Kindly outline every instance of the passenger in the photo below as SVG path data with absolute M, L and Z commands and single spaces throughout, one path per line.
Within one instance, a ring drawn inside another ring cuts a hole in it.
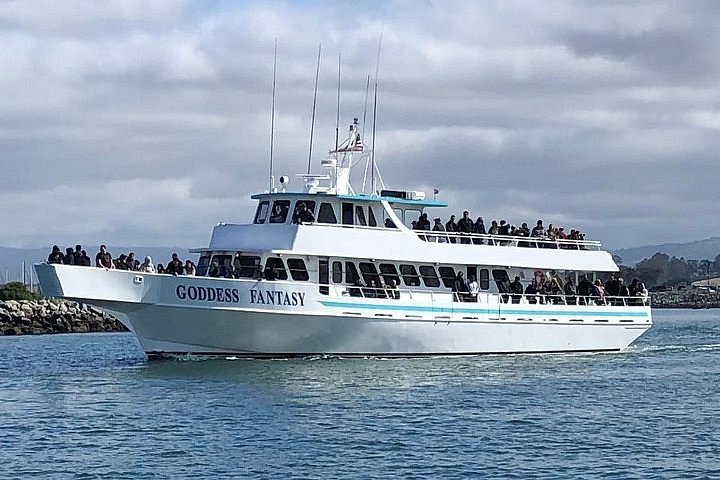
M 414 220 L 411 223 L 411 230 L 415 230 L 419 229 L 417 227 L 418 222 Z
M 469 217 L 469 212 L 464 210 L 463 214 L 463 218 L 458 221 L 457 226 L 459 233 L 468 235 L 473 233 L 474 228 L 474 224 Z M 466 244 L 471 243 L 469 238 L 461 238 L 461 243 Z
M 442 223 L 440 217 L 434 219 L 434 225 L 432 229 L 433 232 L 443 232 L 443 234 L 438 233 L 432 236 L 432 241 L 440 243 L 448 243 L 448 238 L 445 234 L 444 236 L 445 228 Z
M 139 266 L 139 271 L 147 273 L 155 273 L 155 268 L 152 262 L 152 260 L 150 256 L 146 256 L 143 263 Z
M 510 294 L 510 285 L 509 278 L 504 278 L 504 279 L 496 281 L 497 286 L 499 291 L 502 295 L 500 296 L 502 303 L 508 303 L 510 299 L 509 292 Z
M 191 260 L 186 260 L 185 265 L 185 274 L 187 275 L 194 276 L 196 273 L 196 268 L 194 264 Z
M 475 222 L 473 232 L 478 235 L 486 235 L 486 231 L 483 218 L 482 217 L 478 217 Z M 483 244 L 485 243 L 483 238 L 475 238 L 472 243 L 479 244 Z
M 431 226 L 428 217 L 427 213 L 422 213 L 419 218 L 416 227 L 417 230 L 424 230 L 428 231 L 431 230 Z
M 374 280 L 370 280 L 369 284 L 365 289 L 364 287 L 363 293 L 365 298 L 377 298 L 377 288 Z
M 210 266 L 208 271 L 208 275 L 209 277 L 218 278 L 220 277 L 220 273 L 219 264 L 217 260 L 213 260 Z M 158 268 L 161 266 L 159 263 Z M 158 269 L 158 273 L 162 273 L 159 271 Z
M 75 246 L 75 250 L 73 253 L 73 261 L 74 265 L 84 266 L 83 256 L 82 253 L 83 251 L 81 245 L 80 246 L 79 244 Z
M 257 281 L 261 281 L 264 279 L 262 267 L 259 263 L 258 265 L 256 265 L 255 271 L 253 275 L 253 279 Z
M 50 264 L 64 264 L 64 256 L 58 246 L 54 245 L 51 252 L 48 256 L 47 263 Z
M 468 294 L 467 299 L 471 302 L 477 302 L 480 291 L 479 285 L 474 276 L 470 275 L 468 279 L 467 287 L 468 289 Z
M 176 275 L 182 275 L 183 271 L 183 264 L 181 260 L 179 260 L 177 253 L 173 253 L 172 256 L 171 262 L 169 262 L 166 268 L 166 273 Z
M 376 289 L 377 297 L 378 298 L 384 299 L 388 298 L 387 286 L 386 285 L 384 280 L 382 276 L 380 276 L 378 280 L 378 288 Z
M 513 295 L 512 296 L 512 303 L 516 304 L 520 303 L 524 289 L 519 276 L 515 276 L 514 281 L 510 285 L 510 291 Z
M 365 285 L 359 277 L 354 283 L 352 287 L 348 288 L 349 295 L 353 297 L 363 297 L 363 292 L 366 287 Z
M 577 294 L 580 298 L 579 299 L 579 304 L 589 304 L 588 298 L 593 294 L 594 290 L 593 284 L 589 281 L 585 275 L 581 275 L 577 288 Z
M 83 250 L 81 251 L 82 259 L 82 263 L 80 263 L 84 266 L 88 266 L 88 267 L 92 265 L 92 262 L 90 258 L 87 254 L 85 250 Z
M 389 298 L 395 299 L 399 299 L 400 297 L 400 293 L 398 289 L 398 286 L 395 280 L 396 279 L 390 279 L 390 280 L 387 287 L 388 293 Z
M 276 203 L 274 206 L 269 222 L 272 223 L 284 223 L 287 214 L 286 209 L 281 205 Z
M 128 270 L 128 267 L 126 262 L 127 256 L 128 255 L 122 254 L 115 261 L 115 268 L 119 270 Z
M 275 281 L 277 278 L 277 274 L 275 270 L 269 266 L 266 266 L 263 276 L 264 276 L 265 280 L 271 281 Z
M 498 235 L 503 236 L 509 236 L 510 234 L 510 226 L 505 220 L 501 220 L 499 225 L 498 228 Z M 503 240 L 498 242 L 499 245 L 508 245 L 510 242 L 507 240 Z
M 385 229 L 386 228 L 396 228 L 396 226 L 394 222 L 389 218 L 386 218 L 384 222 Z
M 496 220 L 491 221 L 491 226 L 488 231 L 488 234 L 492 236 L 496 236 L 499 234 L 498 231 L 498 225 Z M 490 239 L 488 242 L 489 245 L 496 245 L 498 242 L 494 239 Z
M 600 279 L 596 279 L 594 286 L 593 299 L 597 305 L 606 305 L 606 292 L 604 288 Z
M 616 301 L 616 305 L 624 305 L 627 301 L 626 297 L 630 296 L 628 288 L 625 284 L 623 278 L 618 278 L 618 297 L 619 297 Z
M 464 302 L 468 293 L 468 288 L 463 276 L 463 272 L 458 272 L 454 281 L 452 285 L 452 290 L 455 301 Z
M 516 230 L 516 234 L 517 236 L 526 238 L 530 237 L 530 230 L 527 224 L 528 223 L 523 222 L 520 227 Z M 521 247 L 530 247 L 531 245 L 530 243 L 525 241 L 520 241 L 522 242 L 518 242 L 518 246 Z
M 63 264 L 68 265 L 74 265 L 74 254 L 73 249 L 69 247 L 70 248 L 66 248 L 66 252 L 63 259 Z
M 445 224 L 445 228 L 446 232 L 450 233 L 449 237 L 450 243 L 456 243 L 457 239 L 453 234 L 454 234 L 458 232 L 458 227 L 456 222 L 455 221 L 455 215 L 451 215 L 450 220 Z
M 535 280 L 533 279 L 526 288 L 524 293 L 526 296 L 528 303 L 532 304 L 536 304 L 538 300 L 537 299 L 536 294 L 538 293 L 537 284 Z
M 296 208 L 292 218 L 292 223 L 295 224 L 311 223 L 315 222 L 315 218 L 313 212 L 307 208 L 307 203 L 301 202 Z
M 549 295 L 551 296 L 551 300 L 552 304 L 559 304 L 564 303 L 563 290 L 560 284 L 560 280 L 554 275 L 549 283 L 547 290 Z
M 539 238 L 543 238 L 544 236 L 544 229 L 542 220 L 538 220 L 536 226 L 533 228 L 531 233 L 531 237 Z
M 159 263 L 156 268 L 156 273 L 161 274 L 165 274 L 166 272 L 164 267 L 162 263 Z
M 139 267 L 140 263 L 138 260 L 136 260 L 134 252 L 130 252 L 127 257 L 126 262 L 128 269 L 129 270 L 133 271 L 137 271 Z
M 605 282 L 604 292 L 608 297 L 613 298 L 619 296 L 620 285 L 614 274 L 610 274 L 610 276 L 606 283 Z
M 566 303 L 570 305 L 577 305 L 576 290 L 572 277 L 567 277 L 566 282 L 564 286 L 564 291 L 566 298 Z
M 107 251 L 107 247 L 105 245 L 101 245 L 98 253 L 95 258 L 96 266 L 97 267 L 109 269 L 114 269 L 115 267 L 113 262 L 112 255 Z

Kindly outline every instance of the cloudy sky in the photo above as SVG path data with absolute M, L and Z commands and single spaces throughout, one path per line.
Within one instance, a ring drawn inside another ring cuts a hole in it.
M 273 40 L 278 37 L 276 173 L 292 176 L 306 166 L 317 47 L 323 48 L 314 158 L 316 166 L 334 141 L 337 55 L 342 50 L 342 124 L 362 116 L 367 75 L 374 73 L 379 34 L 382 30 L 376 153 L 387 187 L 431 190 L 436 186 L 452 207 L 443 216 L 468 208 L 472 215 L 518 223 L 539 218 L 571 228 L 579 227 L 611 248 L 704 238 L 720 233 L 719 183 L 720 103 L 720 1 L 485 1 L 271 2 L 130 0 L 126 1 L 58 0 L 0 1 L 0 245 L 23 247 L 83 243 L 203 246 L 217 221 L 247 222 L 254 208 L 248 196 L 267 187 Z

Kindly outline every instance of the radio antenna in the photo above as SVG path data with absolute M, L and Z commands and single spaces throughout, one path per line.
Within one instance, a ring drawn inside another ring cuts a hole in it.
M 269 190 L 271 193 L 274 188 L 273 163 L 274 145 L 274 134 L 275 112 L 276 84 L 277 47 L 277 37 L 275 37 L 274 46 L 273 73 L 272 92 L 271 115 L 271 132 L 270 147 L 269 170 Z
M 371 167 L 371 187 L 372 191 L 370 195 L 374 195 L 376 191 L 375 172 L 376 165 L 375 162 L 375 148 L 376 126 L 377 110 L 378 88 L 378 80 L 380 57 L 383 36 L 383 32 L 381 31 L 378 47 L 374 87 L 374 98 L 373 113 L 372 134 Z
M 367 110 L 368 96 L 370 81 L 370 75 L 367 76 L 365 95 L 364 108 L 363 113 L 362 128 L 361 137 L 364 144 L 365 139 L 365 135 L 364 134 L 365 130 L 366 118 Z
M 315 78 L 314 91 L 312 111 L 309 150 L 307 169 L 307 174 L 310 174 L 311 166 L 312 149 L 313 145 L 314 128 L 316 109 L 318 86 L 319 72 L 321 56 L 321 44 L 319 44 Z
M 338 67 L 337 90 L 337 98 L 336 121 L 335 149 L 336 153 L 339 146 L 339 132 L 340 112 L 341 90 L 341 49 L 338 55 Z

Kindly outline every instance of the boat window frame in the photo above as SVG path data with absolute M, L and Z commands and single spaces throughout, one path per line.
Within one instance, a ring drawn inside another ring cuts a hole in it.
M 366 286 L 370 286 L 370 281 L 374 281 L 376 287 L 379 286 L 379 276 L 377 268 L 374 263 L 368 261 L 366 262 L 359 262 L 358 265 L 360 273 Z M 369 267 L 369 272 L 363 271 L 367 269 L 363 267 Z
M 379 272 L 385 281 L 386 285 L 390 285 L 391 280 L 394 280 L 396 286 L 400 285 L 401 281 L 397 268 L 394 264 L 386 263 L 379 263 Z M 385 267 L 390 267 L 392 271 L 383 271 L 385 270 L 389 270 Z
M 289 215 L 290 208 L 291 204 L 291 200 L 279 199 L 273 201 L 273 206 L 271 212 L 275 211 L 276 207 L 280 207 L 281 211 L 277 216 L 270 215 L 268 223 L 273 224 L 283 224 L 287 222 Z
M 238 278 L 253 278 L 257 275 L 258 267 L 261 263 L 261 257 L 257 255 L 244 255 L 240 255 L 235 257 L 233 261 L 233 266 L 237 274 Z M 243 259 L 252 259 L 253 261 L 252 265 L 247 264 L 247 265 L 243 263 Z M 239 259 L 239 261 L 235 261 Z
M 266 259 L 263 272 L 269 268 L 274 271 L 275 276 L 275 280 L 283 280 L 283 281 L 288 279 L 288 273 L 282 258 L 278 257 L 270 256 Z M 282 266 L 280 267 L 282 268 L 269 266 L 269 262 L 278 263 Z
M 419 221 L 421 214 L 422 216 L 423 210 L 421 209 L 411 208 L 407 208 L 402 210 L 403 212 L 403 223 L 408 229 L 412 229 L 412 221 Z M 408 215 L 406 215 L 410 212 L 417 212 L 417 218 L 412 219 L 408 220 Z
M 423 283 L 425 287 L 432 288 L 437 288 L 441 286 L 441 281 L 434 266 L 430 265 L 419 265 L 418 270 Z M 423 272 L 423 269 L 425 269 L 426 273 Z M 431 273 L 431 275 L 427 274 L 427 273 Z
M 331 277 L 334 284 L 343 284 L 343 266 L 341 261 L 336 260 L 332 262 L 331 269 Z
M 457 273 L 452 266 L 445 265 L 438 267 L 438 274 L 440 279 L 442 283 L 445 288 L 452 288 L 455 280 L 457 277 Z M 446 276 L 443 272 L 444 270 L 447 274 L 447 269 L 452 272 L 452 276 Z
M 354 225 L 354 203 L 350 202 L 342 202 L 341 207 L 341 217 L 342 225 L 346 225 L 350 226 Z
M 288 258 L 286 262 L 289 273 L 292 280 L 297 281 L 309 281 L 310 277 L 305 263 L 303 259 L 299 258 Z M 299 261 L 299 265 L 296 267 L 291 266 L 291 262 L 295 263 Z
M 360 277 L 360 275 L 354 262 L 352 261 L 345 261 L 345 277 L 346 283 L 351 285 L 355 283 Z
M 356 204 L 355 207 L 355 225 L 363 226 L 367 226 L 367 220 L 365 214 L 364 207 L 360 204 Z
M 478 280 L 479 286 L 481 290 L 490 290 L 490 274 L 489 269 L 485 268 L 481 268 L 478 273 Z
M 338 223 L 333 204 L 329 202 L 321 202 L 316 219 L 317 223 L 330 224 L 336 224 Z M 329 221 L 330 217 L 325 218 L 328 208 L 331 215 L 332 221 Z
M 255 215 L 253 223 L 256 224 L 264 224 L 268 220 L 268 216 L 270 209 L 270 200 L 263 200 L 259 202 Z
M 372 227 L 376 227 L 378 226 L 375 213 L 374 214 L 374 209 L 372 205 L 368 205 L 368 226 Z
M 400 264 L 399 267 L 400 274 L 403 280 L 404 285 L 408 287 L 416 287 L 421 286 L 421 281 L 419 276 L 417 270 L 414 265 L 410 264 Z M 412 270 L 406 274 L 404 270 L 408 269 L 403 267 L 408 267 Z M 408 281 L 408 279 L 416 279 L 413 281 Z

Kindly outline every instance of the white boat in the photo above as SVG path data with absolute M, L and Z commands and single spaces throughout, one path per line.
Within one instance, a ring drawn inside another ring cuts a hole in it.
M 517 353 L 615 351 L 624 349 L 652 326 L 650 305 L 646 298 L 605 298 L 571 295 L 508 294 L 508 280 L 519 276 L 524 286 L 536 278 L 578 279 L 582 274 L 590 278 L 619 270 L 609 253 L 602 250 L 599 242 L 418 231 L 406 227 L 426 209 L 447 206 L 444 202 L 426 199 L 423 192 L 376 190 L 376 170 L 363 143 L 355 120 L 347 140 L 322 161 L 323 175 L 300 175 L 303 187 L 295 191 L 273 188 L 252 197 L 259 202 L 252 223 L 215 225 L 208 247 L 192 250 L 199 255 L 196 276 L 182 276 L 54 264 L 35 264 L 42 291 L 47 296 L 67 298 L 94 305 L 116 316 L 137 338 L 143 351 L 150 357 L 192 354 L 249 357 L 283 357 L 316 355 L 396 357 Z M 355 192 L 351 184 L 351 169 L 365 160 L 363 183 L 372 175 L 370 193 Z M 477 295 L 453 291 L 458 272 L 477 278 Z M 314 221 L 293 223 L 294 212 L 303 204 L 314 214 Z M 396 281 L 398 289 L 377 288 L 382 279 L 386 285 Z M 234 268 L 236 278 L 217 278 L 221 272 L 225 277 Z

